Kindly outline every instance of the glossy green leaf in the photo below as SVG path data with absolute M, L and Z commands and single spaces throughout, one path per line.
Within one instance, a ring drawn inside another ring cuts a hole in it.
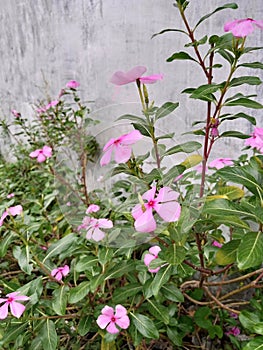
M 175 60 L 189 60 L 194 61 L 198 63 L 198 61 L 196 60 L 187 53 L 185 52 L 180 51 L 182 52 L 179 52 L 175 53 L 166 60 L 167 62 L 171 62 Z
M 81 318 L 78 324 L 77 330 L 78 332 L 81 336 L 85 336 L 89 331 L 91 327 L 93 319 L 89 316 L 85 316 Z
M 41 338 L 45 348 L 45 350 L 56 350 L 57 348 L 58 339 L 55 325 L 53 321 L 47 318 L 45 322 L 40 331 Z
M 155 38 L 154 37 L 168 32 L 177 32 L 182 33 L 188 35 L 188 33 L 182 30 L 178 29 L 165 29 L 163 30 L 158 33 L 153 34 L 151 38 Z
M 173 112 L 179 105 L 179 103 L 170 102 L 166 102 L 159 108 L 157 110 L 155 114 L 155 119 L 158 120 L 165 117 Z
M 29 246 L 21 247 L 17 245 L 13 247 L 13 255 L 16 260 L 17 258 L 17 261 L 21 270 L 30 275 L 33 269 L 33 265 L 31 263 L 30 265 L 31 258 L 31 254 L 29 250 Z
M 221 195 L 226 195 L 229 200 L 233 200 L 242 198 L 244 196 L 244 192 L 241 188 L 234 186 L 226 186 L 224 187 L 220 187 L 218 190 L 218 194 Z
M 171 274 L 172 270 L 172 266 L 170 265 L 167 266 L 162 268 L 156 273 L 154 278 L 152 282 L 151 283 L 150 288 L 154 296 L 158 295 L 160 289 L 163 285 L 169 281 Z
M 255 333 L 262 335 L 263 335 L 263 322 L 262 322 L 257 314 L 253 312 L 251 312 L 247 310 L 242 310 L 240 314 L 239 315 L 239 319 L 243 327 L 249 330 L 250 332 Z
M 169 324 L 169 313 L 168 308 L 167 308 L 159 303 L 155 300 L 148 299 L 147 301 L 148 305 L 147 305 L 151 314 L 157 319 L 160 320 L 166 324 Z
M 81 256 L 79 261 L 76 264 L 75 269 L 78 273 L 79 272 L 85 271 L 90 269 L 98 263 L 98 258 L 92 255 L 87 255 L 89 256 Z
M 226 243 L 219 249 L 218 250 L 215 257 L 216 263 L 220 265 L 226 265 L 234 263 L 236 260 L 237 250 L 240 244 L 240 240 L 233 240 Z
M 12 341 L 14 341 L 20 334 L 24 334 L 23 333 L 28 326 L 28 323 L 26 322 L 12 322 L 9 326 L 7 330 L 4 335 L 4 338 L 0 340 L 3 341 L 4 344 L 8 344 Z
M 202 156 L 200 155 L 191 155 L 187 157 L 180 165 L 185 167 L 187 169 L 191 168 L 199 164 L 202 160 Z
M 238 269 L 243 270 L 249 268 L 258 266 L 262 264 L 263 260 L 263 254 L 262 256 L 263 248 L 263 233 L 261 232 L 250 232 L 245 235 L 238 248 L 237 255 Z
M 235 216 L 224 216 L 224 225 L 227 226 L 232 227 L 236 227 L 245 229 L 249 229 L 249 225 L 244 221 Z M 214 217 L 213 220 L 214 223 L 218 225 L 220 225 L 222 224 L 222 220 L 223 219 Z
M 254 76 L 240 76 L 242 77 L 233 78 L 229 83 L 229 87 L 234 87 L 239 86 L 244 84 L 253 85 L 259 85 L 263 82 L 258 77 Z
M 61 315 L 65 315 L 67 303 L 67 294 L 69 290 L 69 287 L 65 285 L 63 285 L 58 288 L 59 289 L 54 290 L 53 295 L 52 307 L 56 314 Z
M 133 323 L 137 330 L 145 337 L 149 339 L 158 339 L 159 337 L 159 333 L 152 320 L 149 318 L 141 314 L 137 313 L 133 313 L 131 312 L 130 314 L 132 323 Z
M 182 144 L 177 145 L 167 150 L 163 156 L 171 155 L 177 153 L 182 152 L 187 153 L 191 153 L 195 151 L 196 151 L 202 147 L 202 146 L 203 145 L 198 142 L 194 141 L 190 141 Z
M 220 137 L 230 137 L 242 139 L 246 139 L 250 137 L 249 135 L 236 131 L 227 131 L 220 134 Z
M 206 97 L 206 96 L 216 92 L 222 87 L 220 84 L 204 84 L 206 85 L 202 85 L 195 89 L 190 96 L 191 98 L 198 99 L 202 97 Z
M 151 131 L 148 125 L 144 124 L 140 123 L 142 124 L 136 123 L 132 123 L 133 127 L 137 130 L 140 131 L 141 134 L 147 137 L 151 137 Z
M 235 3 L 230 3 L 226 4 L 217 8 L 213 11 L 206 15 L 200 18 L 200 19 L 195 26 L 196 29 L 197 27 L 198 26 L 205 20 L 217 12 L 221 11 L 225 9 L 237 9 L 238 7 L 239 6 Z
M 6 232 L 3 236 L 2 241 L 1 239 L 0 250 L 0 258 L 4 257 L 5 256 L 10 245 L 16 238 L 18 236 L 12 232 Z
M 232 65 L 234 61 L 234 57 L 232 53 L 231 53 L 227 50 L 220 48 L 222 49 L 220 49 L 217 51 L 219 55 L 229 62 Z
M 242 350 L 263 350 L 263 338 L 262 336 L 258 336 L 260 337 L 257 337 L 249 341 Z
M 137 283 L 129 283 L 128 285 L 124 286 L 119 289 L 116 289 L 113 294 L 112 298 L 115 304 L 120 304 L 124 302 L 129 298 L 133 297 L 133 296 L 141 293 L 142 292 L 142 288 L 141 284 Z
M 174 302 L 182 302 L 184 301 L 184 297 L 182 293 L 178 288 L 171 284 L 165 284 L 161 289 L 161 293 L 163 294 L 165 298 Z
M 170 264 L 173 265 L 177 265 L 181 263 L 182 263 L 185 258 L 186 254 L 186 251 L 184 247 L 182 246 L 177 245 L 174 243 L 175 244 L 170 244 L 168 248 L 165 251 L 163 255 L 165 260 L 166 261 Z
M 251 100 L 247 98 L 240 98 L 226 103 L 223 105 L 228 106 L 242 106 L 248 108 L 257 109 L 261 109 L 263 108 L 262 104 L 259 103 L 253 100 Z
M 128 114 L 126 114 L 121 116 L 116 120 L 127 120 L 132 121 L 138 123 L 145 123 L 145 119 L 134 115 Z
M 238 65 L 238 67 L 243 67 L 255 69 L 263 69 L 263 63 L 261 62 L 251 62 L 249 63 L 243 63 Z
M 168 337 L 176 347 L 180 347 L 184 344 L 182 342 L 183 335 L 179 332 L 178 327 L 167 327 L 167 335 Z
M 219 117 L 221 121 L 221 122 L 225 120 L 233 120 L 243 118 L 247 120 L 254 125 L 256 125 L 256 120 L 255 118 L 244 113 L 241 112 L 233 115 L 227 115 Z
M 68 302 L 71 304 L 77 303 L 78 302 L 84 298 L 86 297 L 90 290 L 90 282 L 86 281 L 85 281 L 83 282 L 82 282 L 77 286 L 71 289 L 70 288 L 70 292 Z
M 66 235 L 66 236 L 52 244 L 47 251 L 44 259 L 43 260 L 43 264 L 49 259 L 52 257 L 56 256 L 65 251 L 77 240 L 77 237 L 75 233 L 73 233 Z
M 105 275 L 105 281 L 110 279 L 117 278 L 118 278 L 124 275 L 129 272 L 133 271 L 135 267 L 133 261 L 131 261 L 127 262 L 125 261 L 119 264 L 118 264 L 109 270 Z

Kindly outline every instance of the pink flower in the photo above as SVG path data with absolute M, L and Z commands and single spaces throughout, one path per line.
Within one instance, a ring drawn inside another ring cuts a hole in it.
M 113 227 L 113 224 L 111 220 L 105 219 L 99 219 L 88 217 L 84 217 L 82 224 L 78 227 L 78 231 L 82 229 L 86 229 L 87 230 L 86 237 L 88 239 L 92 239 L 96 241 L 97 242 L 101 240 L 105 237 L 105 233 L 99 228 L 104 228 L 108 229 Z
M 178 220 L 181 212 L 181 208 L 178 202 L 176 201 L 179 195 L 179 194 L 168 187 L 164 187 L 160 189 L 158 194 L 155 198 L 156 191 L 156 187 L 154 186 L 141 197 L 148 201 L 143 204 L 139 204 L 134 207 L 132 211 L 132 215 L 135 220 L 135 227 L 136 231 L 143 232 L 153 232 L 156 228 L 156 222 L 153 215 L 153 209 L 157 212 L 164 221 L 169 222 L 173 222 Z
M 70 80 L 66 85 L 66 87 L 70 88 L 75 89 L 80 86 L 80 83 L 74 80 Z
M 232 160 L 230 159 L 232 158 L 218 158 L 210 162 L 209 167 L 212 168 L 220 169 L 224 167 L 225 166 L 229 166 L 234 164 Z
M 66 206 L 70 207 L 71 206 L 71 202 L 70 201 L 66 203 Z
M 38 149 L 32 152 L 31 152 L 29 156 L 32 158 L 37 158 L 37 161 L 40 163 L 45 161 L 46 159 L 51 157 L 52 155 L 52 148 L 48 146 L 45 145 L 42 149 Z
M 254 132 L 252 133 L 250 138 L 246 139 L 245 144 L 247 146 L 252 146 L 250 147 L 255 148 L 261 153 L 263 153 L 263 128 L 261 128 L 255 127 Z
M 21 117 L 21 113 L 20 113 L 14 109 L 10 111 L 12 112 L 11 113 L 17 118 L 20 118 Z
M 16 195 L 13 193 L 11 193 L 7 195 L 8 200 L 9 199 L 14 197 Z
M 22 206 L 21 205 L 17 205 L 17 206 L 10 207 L 5 210 L 0 219 L 0 226 L 4 225 L 3 224 L 4 219 L 9 215 L 13 216 L 20 215 L 21 215 L 21 214 L 23 210 Z
M 158 254 L 161 250 L 162 249 L 158 246 L 153 246 L 149 249 L 149 253 L 145 254 L 144 259 L 144 263 L 148 268 L 149 266 L 151 262 L 152 261 L 158 258 Z M 147 268 L 149 272 L 153 273 L 157 273 L 160 269 L 160 267 L 158 267 L 154 269 Z
M 138 130 L 135 130 L 127 134 L 125 134 L 116 139 L 112 138 L 107 142 L 103 149 L 104 153 L 105 152 L 100 161 L 101 166 L 107 165 L 110 161 L 111 160 L 112 152 L 115 151 L 115 159 L 116 163 L 124 163 L 128 161 L 131 156 L 132 150 L 132 149 L 131 145 L 135 143 L 140 140 L 143 136 L 142 135 Z
M 240 334 L 240 329 L 237 327 L 232 327 L 229 331 L 224 334 L 228 335 L 232 335 L 236 336 Z
M 46 107 L 39 107 L 41 108 L 37 108 L 36 111 L 37 113 L 41 114 L 46 112 Z
M 139 79 L 143 84 L 152 84 L 156 82 L 157 80 L 161 80 L 163 79 L 163 75 L 161 74 L 157 74 L 149 76 L 142 77 L 142 75 L 146 72 L 147 68 L 143 66 L 137 66 L 130 70 L 131 71 L 125 72 L 119 71 L 115 72 L 110 80 L 110 82 L 116 85 L 123 85 L 128 84 L 132 82 L 134 82 Z
M 30 299 L 29 297 L 23 295 L 19 295 L 20 292 L 14 292 L 7 294 L 7 298 L 0 298 L 0 303 L 4 303 L 0 308 L 0 319 L 5 319 L 8 315 L 8 306 L 10 306 L 10 310 L 13 316 L 17 317 L 18 318 L 22 315 L 25 310 L 25 306 L 20 303 L 16 302 L 19 301 L 26 301 Z
M 87 214 L 99 211 L 100 209 L 100 207 L 99 206 L 95 204 L 90 204 L 92 205 L 89 205 L 86 211 L 86 215 Z
M 234 36 L 237 37 L 245 37 L 250 34 L 254 31 L 254 26 L 252 25 L 255 25 L 260 28 L 263 29 L 263 21 L 261 20 L 257 21 L 250 18 L 236 20 L 228 22 L 224 25 L 224 31 L 226 32 L 231 31 Z
M 120 330 L 116 327 L 116 325 L 123 329 L 127 329 L 129 327 L 130 323 L 129 317 L 127 315 L 127 310 L 123 306 L 118 304 L 115 308 L 115 313 L 113 308 L 106 305 L 103 309 L 102 308 L 101 314 L 97 319 L 97 323 L 100 328 L 105 329 L 105 327 L 108 333 L 114 334 L 119 333 Z
M 45 108 L 47 110 L 51 108 L 51 107 L 55 107 L 59 102 L 58 100 L 53 100 L 55 101 L 51 101 Z
M 59 267 L 52 270 L 51 272 L 51 276 L 53 276 L 57 281 L 61 281 L 64 275 L 65 278 L 69 273 L 69 269 L 70 270 L 68 265 L 64 265 L 63 267 Z
M 212 245 L 213 246 L 220 248 L 222 247 L 222 244 L 215 240 L 213 240 Z

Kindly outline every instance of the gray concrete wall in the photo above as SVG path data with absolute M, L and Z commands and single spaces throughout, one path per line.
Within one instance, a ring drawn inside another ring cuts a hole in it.
M 192 121 L 204 118 L 204 109 L 198 101 L 189 100 L 179 93 L 186 87 L 194 87 L 206 82 L 203 75 L 198 73 L 194 63 L 178 61 L 167 63 L 166 59 L 174 52 L 184 49 L 185 37 L 181 34 L 169 33 L 151 39 L 151 35 L 165 28 L 183 28 L 177 9 L 173 7 L 173 0 L 0 0 L 0 55 L 1 59 L 0 78 L 1 114 L 8 116 L 13 108 L 26 113 L 30 113 L 29 104 L 46 97 L 56 98 L 60 90 L 69 79 L 77 79 L 81 84 L 81 94 L 85 100 L 94 101 L 91 105 L 92 110 L 97 111 L 95 115 L 108 126 L 123 112 L 139 110 L 137 93 L 135 87 L 130 85 L 117 89 L 108 81 L 115 70 L 128 70 L 136 65 L 144 65 L 148 67 L 148 74 L 163 73 L 165 77 L 163 81 L 149 87 L 152 98 L 160 105 L 167 100 L 180 101 L 181 107 L 172 117 L 160 125 L 160 129 L 171 131 L 172 126 L 178 135 L 184 131 L 189 131 Z M 223 34 L 223 26 L 226 21 L 237 18 L 251 17 L 257 19 L 263 19 L 262 0 L 237 0 L 239 10 L 225 10 L 212 17 L 201 25 L 196 34 L 200 38 L 206 34 Z M 231 1 L 213 0 L 191 0 L 188 15 L 190 23 L 194 24 L 201 15 L 211 12 L 214 8 Z M 263 32 L 258 28 L 247 40 L 252 45 L 262 46 Z M 222 149 L 217 153 L 223 156 L 234 155 L 240 144 L 235 140 L 227 142 L 230 154 L 222 154 Z M 244 87 L 244 91 L 257 92 L 262 103 L 262 87 L 251 88 Z M 252 61 L 261 61 L 263 56 L 259 50 L 250 56 Z M 246 122 L 235 123 L 235 128 L 250 131 Z M 262 125 L 262 112 L 252 111 L 253 115 L 258 116 L 258 123 Z M 219 81 L 224 80 L 223 74 L 220 72 Z M 102 135 L 102 141 L 108 137 Z M 247 74 L 253 73 L 248 69 Z

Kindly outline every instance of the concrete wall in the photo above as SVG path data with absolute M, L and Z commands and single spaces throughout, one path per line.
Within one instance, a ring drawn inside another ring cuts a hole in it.
M 184 50 L 185 36 L 179 33 L 168 33 L 151 39 L 151 35 L 165 28 L 183 28 L 180 18 L 172 0 L 0 0 L 0 55 L 1 59 L 0 72 L 1 115 L 10 116 L 10 110 L 14 108 L 25 113 L 30 113 L 30 104 L 46 97 L 56 98 L 60 90 L 69 79 L 77 79 L 81 84 L 81 94 L 85 100 L 94 101 L 91 105 L 92 110 L 99 111 L 93 114 L 104 122 L 100 128 L 108 127 L 123 112 L 132 112 L 139 110 L 137 93 L 135 87 L 130 85 L 117 89 L 108 82 L 112 74 L 116 70 L 128 70 L 136 65 L 144 65 L 148 67 L 148 74 L 163 73 L 165 77 L 163 81 L 149 87 L 151 96 L 159 105 L 167 100 L 180 101 L 181 107 L 172 117 L 160 125 L 160 129 L 170 131 L 173 127 L 178 135 L 184 131 L 189 131 L 192 121 L 204 118 L 204 108 L 199 102 L 188 99 L 179 93 L 186 87 L 194 87 L 206 82 L 203 75 L 196 71 L 195 63 L 178 61 L 167 64 L 166 60 L 173 52 Z M 196 34 L 199 39 L 206 34 L 223 34 L 223 26 L 226 21 L 237 18 L 251 17 L 257 19 L 263 19 L 262 0 L 237 0 L 239 10 L 225 10 L 208 19 L 198 30 Z M 201 15 L 211 12 L 214 8 L 231 1 L 213 0 L 192 0 L 187 12 L 190 23 L 194 24 Z M 218 150 L 217 154 L 223 156 L 234 155 L 239 147 L 238 140 L 227 141 L 228 151 Z M 262 46 L 262 31 L 258 29 L 246 40 L 252 45 Z M 251 93 L 256 92 L 262 104 L 262 86 L 251 88 L 245 87 L 243 91 Z M 235 123 L 235 129 L 250 131 L 246 122 Z M 263 55 L 259 50 L 250 56 L 252 61 L 260 61 Z M 262 126 L 262 112 L 252 110 L 252 114 L 258 117 L 258 124 Z M 220 73 L 219 81 L 225 80 L 224 75 Z M 108 137 L 102 135 L 102 141 Z M 247 74 L 253 73 L 248 69 Z

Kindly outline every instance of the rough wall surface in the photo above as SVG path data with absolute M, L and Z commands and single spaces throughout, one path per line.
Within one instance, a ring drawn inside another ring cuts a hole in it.
M 205 110 L 198 101 L 190 101 L 179 93 L 186 87 L 194 87 L 206 82 L 204 78 L 195 68 L 195 63 L 178 61 L 167 63 L 166 59 L 174 52 L 184 49 L 185 37 L 179 33 L 168 33 L 151 39 L 151 35 L 165 28 L 183 28 L 177 9 L 173 7 L 173 0 L 0 0 L 0 46 L 1 64 L 0 68 L 1 90 L 1 115 L 10 116 L 10 109 L 14 108 L 28 114 L 30 103 L 49 97 L 54 100 L 61 89 L 69 79 L 77 79 L 81 84 L 82 96 L 85 100 L 94 101 L 91 105 L 93 111 L 100 109 L 95 115 L 109 126 L 121 113 L 139 109 L 136 89 L 131 84 L 116 90 L 108 81 L 115 70 L 127 70 L 136 65 L 144 65 L 148 67 L 148 74 L 163 73 L 165 77 L 163 81 L 149 87 L 151 95 L 158 105 L 166 101 L 180 101 L 181 106 L 177 113 L 161 125 L 161 129 L 171 131 L 172 125 L 178 135 L 182 132 L 188 131 L 192 122 L 203 118 Z M 223 24 L 230 19 L 250 17 L 257 19 L 263 19 L 262 0 L 237 0 L 238 10 L 225 10 L 212 17 L 201 25 L 196 34 L 199 39 L 206 34 L 223 33 Z M 190 0 L 191 5 L 188 10 L 188 17 L 191 24 L 196 23 L 199 17 L 228 2 L 220 0 Z M 234 155 L 240 144 L 235 139 L 227 142 L 229 150 L 224 153 L 221 148 L 217 153 L 223 156 Z M 249 44 L 262 46 L 263 32 L 257 29 L 248 39 Z M 246 86 L 243 91 L 257 92 L 262 104 L 262 86 L 247 90 Z M 247 122 L 240 122 L 235 128 L 250 132 Z M 256 51 L 253 55 L 252 61 L 262 61 L 262 51 Z M 262 111 L 252 111 L 253 115 L 257 116 L 259 125 L 262 119 Z M 247 74 L 252 73 L 248 69 Z M 225 77 L 219 77 L 222 81 Z

